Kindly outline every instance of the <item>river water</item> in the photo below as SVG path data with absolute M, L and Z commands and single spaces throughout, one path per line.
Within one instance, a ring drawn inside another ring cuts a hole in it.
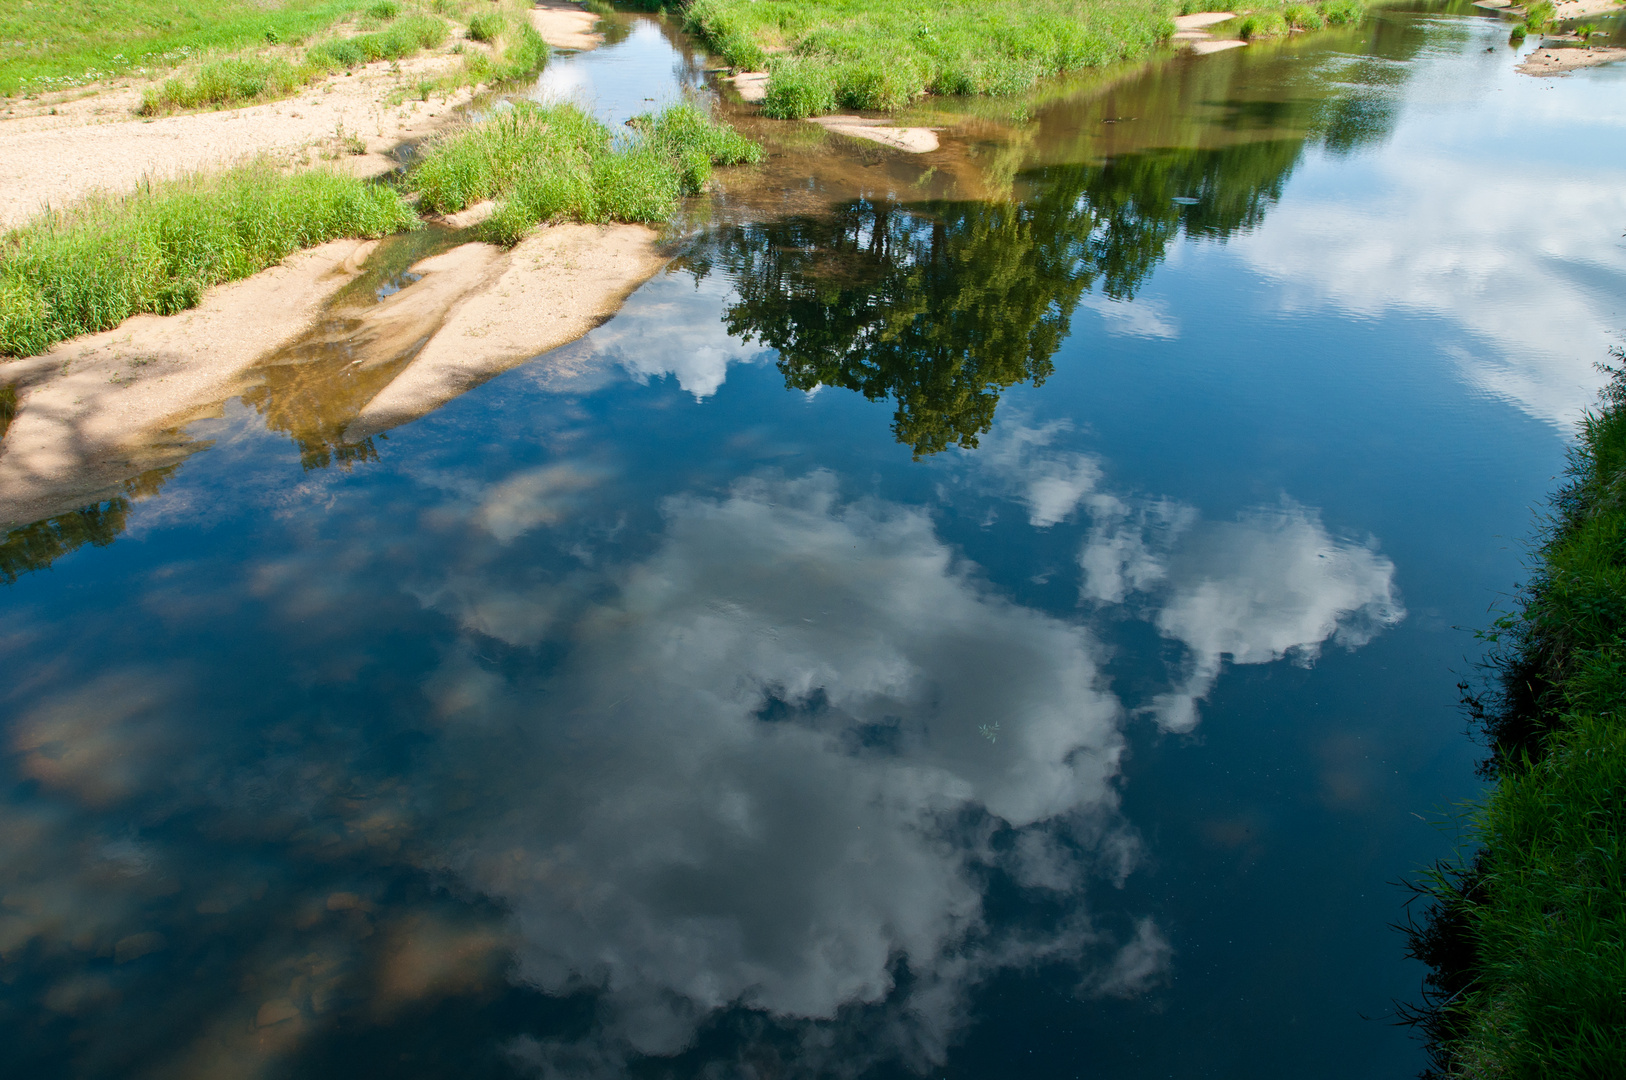
M 363 445 L 294 436 L 257 391 L 187 433 L 207 448 L 112 500 L 8 537 L 0 602 L 5 796 L 0 811 L 0 1061 L 10 1077 L 1400 1077 L 1424 1063 L 1393 1002 L 1414 997 L 1422 969 L 1403 958 L 1401 879 L 1454 849 L 1454 808 L 1480 791 L 1454 683 L 1474 673 L 1479 628 L 1519 581 L 1532 520 L 1626 320 L 1626 67 L 1539 81 L 1515 75 L 1504 24 L 1468 8 L 1378 11 L 1360 28 L 1120 72 L 1013 102 L 922 109 L 944 146 L 918 159 L 725 108 L 776 151 L 767 167 L 734 175 L 674 236 L 674 263 L 590 336 Z M 667 26 L 637 18 L 598 53 L 557 59 L 538 95 L 575 94 L 615 120 L 700 82 L 705 62 Z M 336 434 L 360 403 L 331 399 Z

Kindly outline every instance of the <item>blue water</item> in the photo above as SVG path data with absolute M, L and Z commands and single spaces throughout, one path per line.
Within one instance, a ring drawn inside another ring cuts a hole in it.
M 0 595 L 6 797 L 0 805 L 0 1059 L 13 1076 L 1394 1077 L 1420 1070 L 1424 1055 L 1393 1014 L 1423 973 L 1403 956 L 1404 878 L 1454 850 L 1453 813 L 1481 790 L 1454 683 L 1474 676 L 1481 628 L 1520 581 L 1531 524 L 1626 318 L 1625 68 L 1538 81 L 1514 75 L 1503 26 L 1490 16 L 1387 12 L 1355 35 L 1183 60 L 1041 111 L 1005 201 L 856 192 L 867 175 L 946 174 L 964 139 L 919 162 L 832 140 L 859 175 L 815 213 L 767 219 L 734 207 L 683 239 L 677 259 L 586 340 L 510 372 L 325 468 L 240 402 L 188 432 L 210 441 L 94 543 L 28 565 Z M 1091 113 L 1166 118 L 1165 136 L 1087 128 Z

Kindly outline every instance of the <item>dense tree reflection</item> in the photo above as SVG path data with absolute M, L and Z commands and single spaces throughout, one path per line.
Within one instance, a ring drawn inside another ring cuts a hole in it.
M 842 386 L 874 400 L 895 399 L 894 435 L 920 456 L 954 445 L 973 448 L 990 427 L 1001 391 L 1017 382 L 1043 383 L 1082 294 L 1094 288 L 1113 300 L 1130 300 L 1179 235 L 1221 238 L 1257 224 L 1278 196 L 1302 146 L 1301 140 L 1250 143 L 1216 150 L 1170 150 L 1133 155 L 1102 165 L 1052 166 L 1024 176 L 1025 196 L 1010 202 L 945 202 L 906 204 L 859 200 L 817 217 L 805 216 L 721 229 L 688 262 L 698 276 L 719 268 L 733 280 L 739 297 L 724 312 L 729 333 L 776 349 L 787 387 L 807 391 L 822 385 Z

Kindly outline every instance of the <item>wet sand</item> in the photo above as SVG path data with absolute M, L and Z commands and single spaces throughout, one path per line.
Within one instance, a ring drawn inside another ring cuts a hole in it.
M 809 122 L 816 124 L 833 133 L 875 142 L 909 153 L 927 153 L 938 149 L 939 141 L 935 130 L 923 127 L 898 127 L 884 120 L 848 115 L 830 115 L 808 118 Z

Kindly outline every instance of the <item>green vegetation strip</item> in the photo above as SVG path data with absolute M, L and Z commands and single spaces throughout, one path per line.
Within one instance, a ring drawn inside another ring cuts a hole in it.
M 514 244 L 538 223 L 558 218 L 589 222 L 657 222 L 669 218 L 681 196 L 699 191 L 711 174 L 713 165 L 760 161 L 761 148 L 687 102 L 634 120 L 634 133 L 616 140 L 604 125 L 571 105 L 543 106 L 525 102 L 513 106 L 480 123 L 438 139 L 408 179 L 408 187 L 419 194 L 424 210 L 450 214 L 482 200 L 498 200 L 497 209 L 484 228 L 493 240 Z
M 233 50 L 304 39 L 325 31 L 338 22 L 388 0 L 276 0 L 250 4 L 239 0 L 190 0 L 182 5 L 170 0 L 78 0 L 72 4 L 54 0 L 8 0 L 0 6 L 0 94 L 33 93 L 71 88 L 145 68 L 167 68 L 207 52 Z
M 841 109 L 894 110 L 923 95 L 998 95 L 1022 92 L 1046 76 L 1143 57 L 1174 31 L 1166 0 L 946 0 L 926 7 L 906 0 L 694 0 L 686 9 L 686 22 L 736 69 L 770 71 L 764 113 L 779 118 L 800 118 Z M 1328 0 L 1319 4 L 1293 3 L 1292 26 L 1307 28 L 1359 18 L 1361 0 Z M 1289 22 L 1277 0 L 1263 0 L 1240 30 L 1255 37 L 1288 32 Z
M 395 191 L 322 169 L 284 176 L 267 165 L 254 165 L 211 177 L 196 177 L 165 184 L 146 184 L 127 196 L 93 198 L 66 212 L 50 212 L 0 238 L 0 355 L 37 355 L 58 340 L 110 328 L 137 313 L 171 314 L 196 305 L 208 286 L 249 276 L 301 249 L 342 237 L 376 237 L 415 226 L 416 216 Z
M 357 35 L 336 37 L 310 47 L 298 64 L 282 57 L 247 56 L 231 57 L 208 63 L 187 77 L 172 78 L 145 91 L 139 112 L 147 116 L 205 107 L 231 107 L 289 97 L 320 78 L 376 61 L 404 59 L 445 45 L 451 31 L 444 17 L 421 12 L 403 15 L 398 0 L 377 0 L 366 10 L 369 21 L 388 23 L 383 29 Z M 459 70 L 419 84 L 420 97 L 466 85 L 503 83 L 527 77 L 544 67 L 550 51 L 529 20 L 524 0 L 504 0 L 496 7 L 482 6 L 468 21 L 467 37 L 491 48 L 466 50 Z M 464 7 L 453 0 L 438 0 L 434 10 L 450 15 L 463 15 Z
M 1490 768 L 1498 784 L 1473 821 L 1472 835 L 1481 848 L 1472 868 L 1434 874 L 1430 886 L 1439 904 L 1413 948 L 1436 964 L 1435 987 L 1451 993 L 1425 1018 L 1441 1073 L 1450 1077 L 1567 1078 L 1619 1076 L 1626 1057 L 1626 678 L 1626 372 L 1614 372 L 1600 409 L 1586 419 L 1529 585 L 1516 612 L 1499 620 L 1489 637 L 1499 644 L 1500 693 L 1482 712 L 1496 749 Z
M 170 314 L 197 305 L 208 286 L 249 276 L 300 249 L 343 237 L 375 237 L 416 227 L 420 220 L 396 190 L 322 169 L 287 175 L 263 163 L 218 175 L 143 186 L 125 197 L 95 197 L 66 212 L 49 212 L 0 238 L 0 355 L 31 356 L 66 338 L 107 329 L 138 313 Z M 499 200 L 499 209 L 484 228 L 491 240 L 515 244 L 538 223 L 558 219 L 592 222 L 656 222 L 668 219 L 682 196 L 700 191 L 715 165 L 760 160 L 762 149 L 690 103 L 636 119 L 634 131 L 621 137 L 571 105 L 544 107 L 522 102 L 434 142 L 406 183 L 429 212 L 453 212 L 483 199 Z

